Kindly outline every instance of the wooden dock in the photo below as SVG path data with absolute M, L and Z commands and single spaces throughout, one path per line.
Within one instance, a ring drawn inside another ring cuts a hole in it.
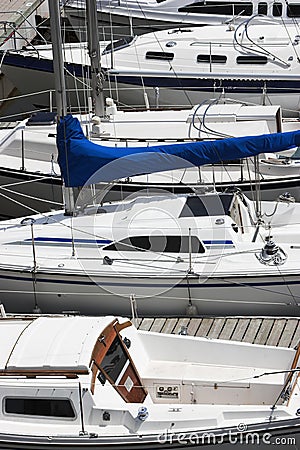
M 300 340 L 300 318 L 256 317 L 207 317 L 203 318 L 145 318 L 137 320 L 137 325 L 139 329 L 147 331 L 158 332 L 173 334 L 186 333 L 191 336 L 197 336 L 210 338 L 230 340 L 265 345 L 287 347 L 293 348 L 297 346 Z
M 30 2 L 22 0 L 1 0 L 0 7 L 0 46 L 5 43 L 8 38 L 12 37 L 13 42 L 11 44 L 9 48 L 21 48 L 22 45 L 25 45 L 34 37 L 35 33 L 34 27 L 29 24 L 34 25 L 34 21 L 29 18 L 38 12 L 37 11 L 39 7 L 43 4 L 44 0 L 34 0 Z M 17 30 L 15 34 L 13 30 Z

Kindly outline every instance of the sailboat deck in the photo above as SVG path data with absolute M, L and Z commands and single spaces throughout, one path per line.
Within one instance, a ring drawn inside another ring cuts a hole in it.
M 198 336 L 210 338 L 232 340 L 257 344 L 293 348 L 300 342 L 300 318 L 256 317 L 206 317 L 204 318 L 142 318 L 138 320 L 138 328 L 147 331 L 177 334 L 186 330 L 187 334 L 191 336 Z

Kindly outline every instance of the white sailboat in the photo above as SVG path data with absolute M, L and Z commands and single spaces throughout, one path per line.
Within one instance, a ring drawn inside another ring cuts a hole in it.
M 160 105 L 186 105 L 190 102 L 201 102 L 209 96 L 227 95 L 241 101 L 246 100 L 255 103 L 270 103 L 282 105 L 285 114 L 298 116 L 299 108 L 299 60 L 298 43 L 299 29 L 297 23 L 272 22 L 266 17 L 254 17 L 236 25 L 223 25 L 166 30 L 135 37 L 128 43 L 117 42 L 108 45 L 102 56 L 102 67 L 107 69 L 107 75 L 111 83 L 116 82 L 114 97 L 126 104 L 134 99 L 135 104 L 141 104 L 142 98 L 137 88 L 143 87 L 147 94 L 151 105 L 156 105 L 158 95 Z
M 237 1 L 217 0 L 212 0 L 205 2 L 194 0 L 187 1 L 181 0 L 148 0 L 144 1 L 134 0 L 103 0 L 97 2 L 99 29 L 105 38 L 123 39 L 127 36 L 143 34 L 152 31 L 158 31 L 169 28 L 205 25 L 216 25 L 230 22 L 237 23 L 256 14 L 263 14 L 275 19 L 290 23 L 300 17 L 300 12 L 298 0 L 292 0 L 287 3 L 278 1 L 274 2 L 270 1 L 262 2 L 258 0 L 241 0 Z M 85 0 L 65 0 L 64 5 L 64 10 L 79 38 L 83 37 L 86 32 Z
M 159 143 L 169 144 L 191 140 L 206 140 L 222 138 L 226 136 L 239 136 L 297 130 L 300 123 L 296 120 L 283 120 L 279 106 L 261 106 L 238 104 L 227 101 L 218 103 L 198 105 L 191 109 L 182 110 L 125 112 L 117 110 L 116 106 L 108 98 L 105 110 L 105 119 L 100 120 L 91 115 L 77 115 L 86 134 L 92 142 L 116 148 L 124 146 L 153 146 Z M 36 212 L 48 212 L 62 207 L 63 201 L 61 187 L 60 167 L 57 162 L 56 133 L 56 113 L 36 113 L 30 118 L 19 122 L 14 128 L 2 130 L 0 137 L 0 173 L 1 219 L 19 217 Z M 234 185 L 253 199 L 255 180 L 259 179 L 262 198 L 266 200 L 273 200 L 288 191 L 298 202 L 300 198 L 299 181 L 300 172 L 297 160 L 290 151 L 285 151 L 278 157 L 261 154 L 259 166 L 255 165 L 252 157 L 247 161 L 238 160 L 211 166 L 194 167 L 131 177 L 115 181 L 105 196 L 106 201 L 116 201 L 131 195 L 136 191 L 149 189 L 153 192 L 158 189 L 175 193 L 192 192 L 207 188 L 225 192 Z
M 0 448 L 33 449 L 71 448 L 75 450 L 92 448 L 129 450 L 136 446 L 140 449 L 184 449 L 188 446 L 193 449 L 228 448 L 232 446 L 268 449 L 270 445 L 286 443 L 287 447 L 297 448 L 299 444 L 299 350 L 194 337 L 162 334 L 137 330 L 130 321 L 110 316 L 97 318 L 75 317 L 4 318 L 0 320 L 0 335 L 3 342 L 0 353 L 1 410 L 0 415 Z
M 265 151 L 273 151 L 297 145 L 300 132 L 282 133 L 257 137 L 228 139 L 220 142 L 189 143 L 166 146 L 162 145 L 150 148 L 126 147 L 114 149 L 99 146 L 87 140 L 73 117 L 61 119 L 58 135 L 60 167 L 67 187 L 87 185 L 80 195 L 75 210 L 69 202 L 69 217 L 59 212 L 2 222 L 0 229 L 0 256 L 1 298 L 8 311 L 29 312 L 36 304 L 45 312 L 58 312 L 75 308 L 83 313 L 99 314 L 114 310 L 121 314 L 130 314 L 131 300 L 134 296 L 140 315 L 189 314 L 190 306 L 202 314 L 241 314 L 250 310 L 254 314 L 299 315 L 299 230 L 300 204 L 291 202 L 289 197 L 280 198 L 277 202 L 253 202 L 238 193 L 189 195 L 160 194 L 152 197 L 149 193 L 121 202 L 100 204 L 89 184 L 99 180 L 106 181 L 149 171 L 191 166 L 193 161 L 202 161 L 232 158 L 233 153 L 253 151 L 256 141 L 258 145 L 257 154 L 263 146 Z
M 146 315 L 189 313 L 190 308 L 197 308 L 200 313 L 242 313 L 250 310 L 255 314 L 268 313 L 298 315 L 299 258 L 298 251 L 299 234 L 297 225 L 300 216 L 299 205 L 284 197 L 275 202 L 255 203 L 236 193 L 171 196 L 165 194 L 154 197 L 146 195 L 115 204 L 99 205 L 92 191 L 92 198 L 86 198 L 84 189 L 74 210 L 69 188 L 100 181 L 104 182 L 133 175 L 217 162 L 239 157 L 256 155 L 262 152 L 275 152 L 299 146 L 299 132 L 294 132 L 209 142 L 199 142 L 149 147 L 122 147 L 115 149 L 96 145 L 86 139 L 77 121 L 69 116 L 61 118 L 58 131 L 59 161 L 66 187 L 67 213 L 72 214 L 69 218 L 61 212 L 2 222 L 0 229 L 0 256 L 1 298 L 9 311 L 28 311 L 37 305 L 45 312 L 60 312 L 67 309 L 77 309 L 84 313 L 105 313 L 113 309 L 121 314 L 128 314 L 131 309 L 130 299 L 136 298 L 139 313 Z M 57 72 L 60 76 L 59 82 L 63 84 L 63 72 Z M 65 99 L 62 95 L 61 104 L 64 112 Z M 60 84 L 58 91 L 65 92 Z
M 298 118 L 299 114 L 299 30 L 297 22 L 286 23 L 279 21 L 272 21 L 266 17 L 254 17 L 237 25 L 227 24 L 211 26 L 166 30 L 134 37 L 127 40 L 101 43 L 101 60 L 104 94 L 113 99 L 118 106 L 129 108 L 135 107 L 167 107 L 188 108 L 208 99 L 217 99 L 221 96 L 232 98 L 239 102 L 250 102 L 254 104 L 281 105 L 284 116 Z M 1 69 L 22 94 L 43 93 L 34 99 L 34 104 L 44 107 L 49 105 L 49 89 L 54 89 L 53 60 L 51 48 L 37 46 L 20 51 L 0 53 L 1 61 Z M 65 73 L 67 79 L 68 95 L 74 108 L 83 107 L 86 93 L 89 87 L 90 70 L 86 44 L 72 45 L 68 44 L 63 48 L 66 56 Z

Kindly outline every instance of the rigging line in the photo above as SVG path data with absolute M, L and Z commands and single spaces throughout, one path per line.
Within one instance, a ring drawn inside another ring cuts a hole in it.
M 273 57 L 273 60 L 277 60 L 283 64 L 287 67 L 291 65 L 269 51 L 251 39 L 248 34 L 248 26 L 253 19 L 259 17 L 263 16 L 259 14 L 256 15 L 251 17 L 240 24 L 239 24 L 234 33 L 234 39 L 237 45 L 243 49 L 248 51 L 253 52 L 264 55 L 264 56 Z M 245 34 L 248 40 L 257 48 L 253 48 L 249 47 L 245 44 L 238 41 L 237 36 L 237 34 L 238 30 L 242 27 L 244 27 Z
M 33 196 L 19 192 L 4 188 L 1 185 L 0 188 L 1 189 L 17 196 L 25 197 L 29 199 L 34 200 L 40 201 L 44 203 L 57 204 L 55 205 L 62 206 L 63 204 L 64 203 L 49 200 L 38 197 Z M 5 197 L 9 200 L 11 199 L 9 196 Z
M 276 291 L 272 289 L 268 289 L 256 286 L 251 286 L 245 283 L 235 281 L 231 280 L 227 280 L 226 278 L 220 277 L 219 279 L 228 284 L 235 285 L 239 286 L 253 289 L 259 291 L 268 292 L 266 293 L 280 294 L 280 296 L 285 296 L 290 298 L 290 294 L 288 293 Z M 296 295 L 298 296 L 294 296 L 294 298 L 299 298 L 300 300 L 300 296 Z M 300 306 L 298 303 L 296 306 Z M 256 279 L 258 278 L 256 275 Z M 261 276 L 264 277 L 264 275 Z
M 135 52 L 135 54 L 138 66 L 138 69 L 141 71 L 140 59 L 138 53 L 137 47 L 136 44 L 136 40 L 134 40 L 133 44 Z M 147 94 L 145 87 L 144 80 L 143 76 L 141 75 L 140 77 L 142 85 L 142 89 L 144 96 L 144 98 Z
M 186 279 L 187 276 L 191 278 L 198 279 L 200 275 L 195 273 L 187 274 L 187 270 L 174 268 L 175 267 L 166 267 L 158 266 L 151 264 L 145 264 L 144 260 L 140 260 L 141 262 L 131 260 L 123 259 L 125 260 L 118 259 L 117 262 L 120 263 L 124 263 L 127 265 L 135 266 L 144 268 L 144 267 L 152 269 L 159 269 L 160 272 L 156 275 L 150 273 L 149 277 L 150 276 L 155 277 L 159 277 L 163 276 L 164 272 L 173 272 L 177 274 L 182 275 L 182 279 Z M 163 263 L 170 262 L 168 261 L 163 261 Z M 142 276 L 145 277 L 144 273 Z M 165 255 L 160 255 L 163 256 L 167 256 Z M 128 273 L 125 274 L 128 275 Z M 139 275 L 138 273 L 137 276 Z
M 40 214 L 40 212 L 20 202 L 14 199 L 9 197 L 4 194 L 0 193 L 0 196 L 26 209 L 32 212 L 34 212 L 38 214 Z
M 75 79 L 79 83 L 83 86 L 83 89 L 90 89 L 90 87 L 88 83 L 82 80 L 74 74 L 75 73 L 70 72 L 70 70 L 65 67 L 64 70 L 68 75 Z M 84 80 L 84 68 L 82 64 L 82 77 Z
M 256 43 L 249 37 L 248 32 L 248 27 L 250 23 L 250 21 L 254 18 L 250 18 L 245 24 L 245 32 L 246 36 L 251 43 L 255 46 L 262 50 L 263 51 L 259 51 L 255 49 L 254 50 L 255 52 L 264 54 L 267 56 L 271 56 L 276 60 L 280 61 L 282 63 L 287 67 L 291 66 L 290 65 L 290 64 L 280 58 L 269 51 L 265 49 L 260 45 Z M 251 51 L 251 48 L 248 47 L 243 45 L 243 47 Z
M 281 374 L 296 373 L 300 371 L 300 368 L 296 369 L 284 370 L 273 371 L 271 372 L 266 372 L 256 375 L 240 378 L 233 378 L 221 381 L 215 381 L 215 384 L 219 385 L 220 384 L 231 383 L 243 381 L 248 381 L 260 378 L 266 376 Z M 237 369 L 240 368 L 244 369 L 245 368 L 249 369 L 249 367 L 239 366 L 235 366 L 233 367 Z M 253 367 L 250 368 L 253 369 L 259 370 L 259 368 Z M 208 364 L 204 364 L 201 366 L 209 366 Z M 213 380 L 210 381 L 214 382 Z
M 207 107 L 203 115 L 202 123 L 205 128 L 212 133 L 224 138 L 230 138 L 234 137 L 233 135 L 223 134 L 225 133 L 220 133 L 206 126 L 205 123 L 206 116 L 210 107 L 212 106 L 220 100 L 223 94 L 219 94 L 221 95 L 216 99 L 211 102 Z M 195 111 L 194 111 L 192 123 L 194 128 L 201 132 L 201 127 L 197 127 L 195 124 L 194 120 L 197 112 L 199 108 L 205 104 L 208 100 L 204 100 L 201 104 L 199 104 Z M 235 181 L 230 173 L 227 167 L 227 165 L 222 162 L 222 166 L 230 181 L 233 182 Z M 251 185 L 251 189 L 253 189 L 253 183 L 251 179 L 250 174 L 248 174 L 250 183 Z M 252 190 L 253 194 L 254 190 Z
M 233 383 L 243 381 L 248 381 L 259 378 L 264 376 L 282 374 L 292 374 L 300 372 L 300 368 L 297 369 L 294 369 L 278 371 L 270 372 L 266 372 L 259 375 L 255 375 L 243 378 L 234 379 L 230 379 L 222 381 L 223 380 L 220 381 L 213 379 L 210 380 L 212 384 L 219 385 L 217 386 L 228 383 Z M 154 386 L 152 385 L 142 384 L 144 385 L 138 385 L 138 387 L 149 389 L 150 388 L 154 388 Z M 186 386 L 193 386 L 195 385 L 191 382 L 185 382 L 184 380 L 183 385 Z M 235 366 L 233 367 L 238 369 L 240 368 L 245 369 L 245 368 L 249 369 L 249 367 L 241 366 Z M 204 367 L 206 367 L 210 365 L 208 364 L 202 364 L 199 366 Z M 224 365 L 217 366 L 214 365 L 215 368 L 221 367 L 229 367 Z M 207 382 L 203 381 L 203 382 L 202 386 L 206 385 Z M 118 384 L 120 385 L 111 384 L 114 386 L 126 386 Z M 259 369 L 254 367 L 253 369 Z M 198 386 L 202 384 L 197 385 Z
M 124 258 L 123 259 L 117 258 L 111 258 L 115 261 L 122 263 L 126 263 L 137 266 L 144 267 L 157 268 L 163 270 L 174 270 L 174 271 L 186 273 L 186 270 L 180 269 L 173 269 L 172 267 L 168 267 L 155 266 L 144 263 L 150 260 L 141 259 L 132 261 L 132 259 Z M 210 258 L 219 260 L 224 257 L 228 256 L 255 253 L 261 249 L 251 250 L 226 254 L 210 255 L 194 256 L 193 261 L 194 264 L 199 264 L 203 261 L 197 261 L 197 259 L 204 259 L 203 264 L 216 264 L 213 262 L 204 260 L 206 258 Z M 172 255 L 166 254 L 162 252 L 156 252 L 149 250 L 136 247 L 140 251 L 144 251 L 145 253 L 152 254 L 156 256 L 170 259 L 172 261 L 165 260 L 160 262 L 164 263 L 173 262 L 178 263 L 178 257 L 173 257 Z M 195 275 L 197 277 L 209 277 L 211 276 L 193 271 L 191 275 Z M 102 247 L 100 252 L 104 253 L 106 250 Z M 180 262 L 188 264 L 188 259 Z M 231 274 L 227 276 L 232 276 Z M 256 274 L 252 276 L 256 276 Z M 249 272 L 246 273 L 249 274 Z
M 214 134 L 217 136 L 224 138 L 231 138 L 234 136 L 215 131 L 207 126 L 205 123 L 207 113 L 208 113 L 210 106 L 211 108 L 214 104 L 218 103 L 222 96 L 222 94 L 220 94 L 220 96 L 209 104 L 203 114 L 202 121 L 203 127 L 204 125 L 205 130 Z M 228 169 L 226 163 L 223 162 L 225 161 L 220 161 L 222 162 L 222 166 L 230 181 L 234 182 L 233 178 Z M 199 127 L 199 131 L 201 132 L 201 127 Z M 193 114 L 193 120 L 195 116 Z M 197 129 L 196 125 L 195 128 Z
M 298 53 L 296 49 L 296 46 L 292 44 L 296 41 L 292 41 L 291 36 L 288 29 L 286 22 L 281 17 L 281 22 L 288 36 L 289 40 L 292 45 L 292 47 L 297 58 L 298 62 L 300 62 L 299 54 Z M 295 26 L 295 28 L 298 28 L 298 25 L 294 17 L 293 23 Z M 288 3 L 286 0 L 285 4 L 286 3 L 288 9 Z
M 77 101 L 77 106 L 80 111 L 80 107 L 78 98 L 77 81 L 77 77 L 75 77 L 75 73 L 74 72 L 73 80 L 75 89 L 75 93 Z M 65 45 L 64 44 L 62 48 L 63 50 L 63 58 L 64 62 L 68 61 L 67 60 L 66 52 L 67 50 Z M 73 55 L 72 49 L 70 47 L 70 59 L 72 63 L 73 64 L 74 64 Z M 65 76 L 65 80 L 66 84 L 69 84 L 69 80 L 68 77 Z M 72 103 L 70 99 L 71 91 L 69 96 L 68 94 L 70 105 L 71 107 L 72 105 Z M 72 74 L 70 73 L 72 72 L 68 71 L 69 74 Z M 64 65 L 64 71 L 65 69 L 65 64 Z M 65 90 L 68 92 L 68 89 Z
M 279 266 L 276 266 L 278 271 L 282 278 L 282 279 L 286 285 L 287 288 L 289 292 L 295 306 L 298 306 L 296 299 L 290 288 L 290 285 L 289 287 L 287 280 L 286 282 L 286 277 L 284 275 L 281 271 Z
M 57 180 L 58 176 L 43 176 L 45 177 L 40 177 L 36 179 L 28 180 L 19 182 L 11 183 L 0 185 L 0 189 L 5 189 L 5 188 L 17 186 L 22 185 L 30 184 L 46 180 Z M 25 174 L 28 174 L 28 172 L 25 172 Z M 36 175 L 35 173 L 34 175 Z
M 34 96 L 38 94 L 42 94 L 51 92 L 55 92 L 55 90 L 53 89 L 49 89 L 47 90 L 37 91 L 24 94 L 11 97 L 9 97 L 9 101 L 10 100 L 17 100 L 23 98 Z M 6 98 L 2 98 L 0 101 L 1 103 L 7 101 L 8 99 Z M 36 110 L 33 110 L 33 112 L 36 112 Z M 2 120 L 2 115 L 1 118 Z M 24 114 L 23 112 L 22 114 Z
M 180 90 L 183 91 L 185 97 L 190 105 L 191 107 L 193 104 L 193 103 L 190 97 L 190 96 L 182 84 L 182 81 L 178 74 L 176 70 L 173 66 L 172 62 L 168 60 L 167 62 L 169 66 L 169 70 L 172 71 L 177 82 L 180 87 Z M 155 40 L 159 47 L 162 52 L 164 52 L 164 49 L 157 36 L 156 32 L 154 30 L 153 35 Z M 179 31 L 181 31 L 180 28 Z
M 277 200 L 277 203 L 276 201 L 275 206 L 273 212 L 272 212 L 269 214 L 265 213 L 267 212 L 262 213 L 261 217 L 273 217 L 276 212 L 278 208 L 279 202 L 279 200 Z

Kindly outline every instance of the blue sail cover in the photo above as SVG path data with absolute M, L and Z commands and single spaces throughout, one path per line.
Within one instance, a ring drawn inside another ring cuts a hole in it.
M 249 157 L 264 153 L 280 152 L 300 145 L 300 131 L 235 138 L 213 141 L 182 143 L 167 145 L 158 145 L 151 147 L 112 147 L 102 146 L 91 142 L 85 137 L 78 120 L 70 114 L 60 120 L 57 132 L 58 160 L 64 182 L 67 187 L 75 187 L 87 185 L 99 182 L 107 182 L 131 176 L 203 165 Z

